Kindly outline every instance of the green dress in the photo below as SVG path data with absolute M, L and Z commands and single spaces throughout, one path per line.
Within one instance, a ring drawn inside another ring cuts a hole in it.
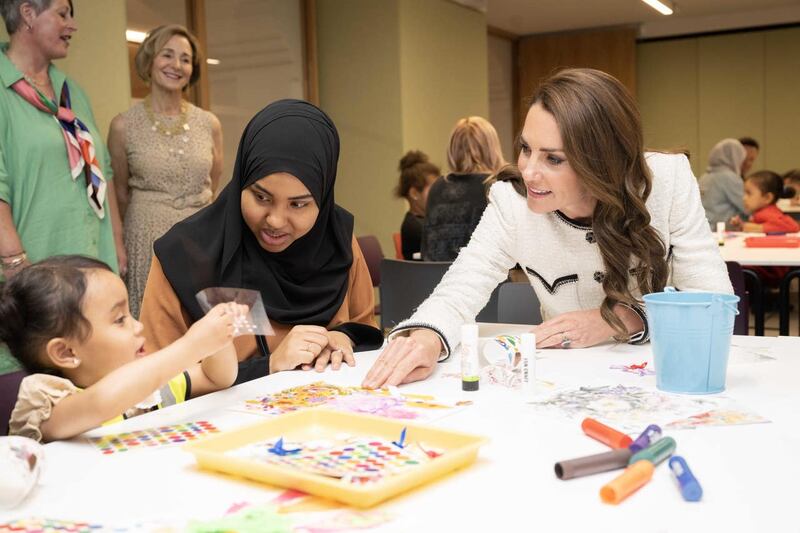
M 34 262 L 53 255 L 64 254 L 81 254 L 99 258 L 118 272 L 116 252 L 107 200 L 104 219 L 99 219 L 89 206 L 83 176 L 72 181 L 62 129 L 54 117 L 37 109 L 14 91 L 10 85 L 24 77 L 6 55 L 8 43 L 0 43 L 0 129 L 0 199 L 11 206 L 14 223 L 30 261 Z M 112 173 L 109 154 L 95 123 L 88 99 L 83 91 L 52 64 L 48 70 L 56 95 L 60 95 L 63 84 L 68 82 L 73 112 L 88 126 L 93 137 L 97 159 L 107 183 L 107 195 L 113 194 Z M 6 346 L 0 348 L 0 374 L 16 369 L 16 362 L 10 359 Z

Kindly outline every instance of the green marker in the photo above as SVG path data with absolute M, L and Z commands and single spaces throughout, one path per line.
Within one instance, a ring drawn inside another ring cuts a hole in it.
M 663 437 L 648 447 L 638 452 L 631 457 L 628 464 L 631 465 L 640 460 L 646 460 L 651 462 L 655 467 L 673 454 L 676 448 L 676 441 L 671 437 Z

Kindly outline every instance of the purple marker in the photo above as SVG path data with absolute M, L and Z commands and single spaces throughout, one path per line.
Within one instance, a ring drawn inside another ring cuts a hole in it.
M 651 424 L 639 435 L 629 447 L 632 452 L 635 453 L 650 446 L 650 444 L 661 438 L 662 434 L 661 428 L 657 425 Z

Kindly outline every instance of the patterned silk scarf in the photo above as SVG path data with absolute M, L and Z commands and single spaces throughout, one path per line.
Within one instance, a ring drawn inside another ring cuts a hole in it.
M 53 116 L 56 121 L 61 127 L 66 146 L 71 173 L 73 181 L 83 173 L 85 179 L 88 200 L 91 208 L 100 219 L 104 218 L 104 202 L 106 194 L 106 183 L 96 158 L 93 138 L 87 126 L 77 118 L 71 108 L 71 102 L 67 81 L 64 82 L 58 106 L 23 78 L 12 84 L 12 88 L 24 99 L 38 109 Z

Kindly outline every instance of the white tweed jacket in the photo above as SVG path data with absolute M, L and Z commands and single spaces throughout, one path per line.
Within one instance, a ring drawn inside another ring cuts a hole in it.
M 529 210 L 525 199 L 514 191 L 510 183 L 501 182 L 493 185 L 489 193 L 489 203 L 467 246 L 461 249 L 459 255 L 429 298 L 424 301 L 410 318 L 402 322 L 391 332 L 390 337 L 404 330 L 423 327 L 435 330 L 442 338 L 445 357 L 459 343 L 461 324 L 473 322 L 477 314 L 487 303 L 494 288 L 507 277 L 508 270 L 518 263 L 524 270 L 540 302 L 544 321 L 570 311 L 599 308 L 604 296 L 601 283 L 604 275 L 604 265 L 590 225 L 580 224 L 557 211 L 545 214 L 536 214 Z M 653 187 L 646 204 L 651 216 L 651 224 L 661 236 L 668 252 L 670 284 L 682 290 L 697 290 L 731 294 L 733 290 L 716 242 L 710 231 L 701 202 L 697 183 L 685 155 L 649 153 L 645 157 L 653 176 Z M 649 337 L 643 308 L 636 307 L 645 324 L 645 330 L 630 340 L 635 343 L 646 342 Z

